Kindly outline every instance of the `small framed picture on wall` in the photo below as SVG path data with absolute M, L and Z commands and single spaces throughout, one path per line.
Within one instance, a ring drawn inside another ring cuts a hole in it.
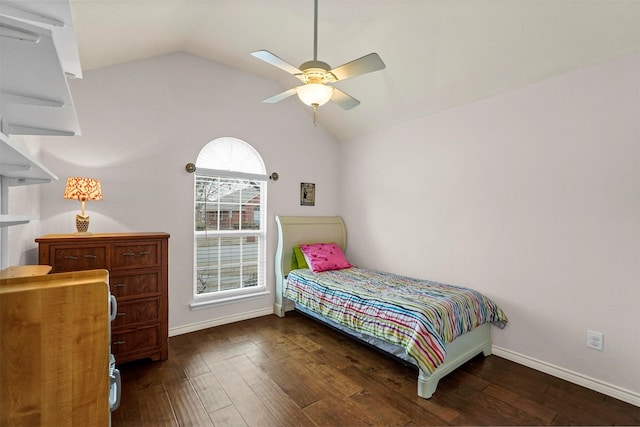
M 300 206 L 315 206 L 315 183 L 301 183 L 300 192 Z

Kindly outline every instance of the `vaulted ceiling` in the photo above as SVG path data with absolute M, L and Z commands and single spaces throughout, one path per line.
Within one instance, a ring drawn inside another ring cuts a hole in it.
M 318 35 L 318 59 L 335 67 L 372 52 L 378 53 L 387 66 L 384 70 L 337 82 L 335 86 L 361 101 L 361 105 L 348 112 L 331 103 L 319 108 L 319 122 L 339 140 L 348 139 L 427 115 L 536 83 L 545 79 L 640 51 L 640 0 L 319 0 Z M 313 0 L 70 0 L 83 71 L 172 52 L 184 51 L 276 81 L 285 90 L 300 84 L 296 78 L 251 56 L 250 52 L 265 48 L 296 67 L 313 58 Z M 256 103 L 276 93 L 257 94 Z M 281 102 L 299 102 L 294 96 Z

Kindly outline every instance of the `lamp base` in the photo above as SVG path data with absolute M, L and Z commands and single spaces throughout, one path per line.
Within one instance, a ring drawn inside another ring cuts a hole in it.
M 90 234 L 92 233 L 88 233 L 88 231 L 90 220 L 90 218 L 87 214 L 86 216 L 80 215 L 76 215 L 76 220 L 75 218 L 77 233 L 75 234 Z

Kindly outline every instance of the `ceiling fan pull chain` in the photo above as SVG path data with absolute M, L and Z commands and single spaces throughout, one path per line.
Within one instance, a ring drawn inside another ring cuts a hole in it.
M 313 122 L 315 128 L 316 126 L 316 116 L 319 105 L 319 104 L 314 103 L 313 105 L 312 103 L 313 113 Z

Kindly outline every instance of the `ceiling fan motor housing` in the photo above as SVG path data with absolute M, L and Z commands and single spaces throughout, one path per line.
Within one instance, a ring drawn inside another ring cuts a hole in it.
M 312 61 L 308 61 L 300 65 L 299 69 L 302 70 L 303 74 L 298 76 L 301 81 L 306 84 L 314 83 L 319 84 L 325 84 L 329 82 L 334 82 L 338 79 L 330 72 L 331 68 L 327 63 L 321 61 L 313 60 Z

